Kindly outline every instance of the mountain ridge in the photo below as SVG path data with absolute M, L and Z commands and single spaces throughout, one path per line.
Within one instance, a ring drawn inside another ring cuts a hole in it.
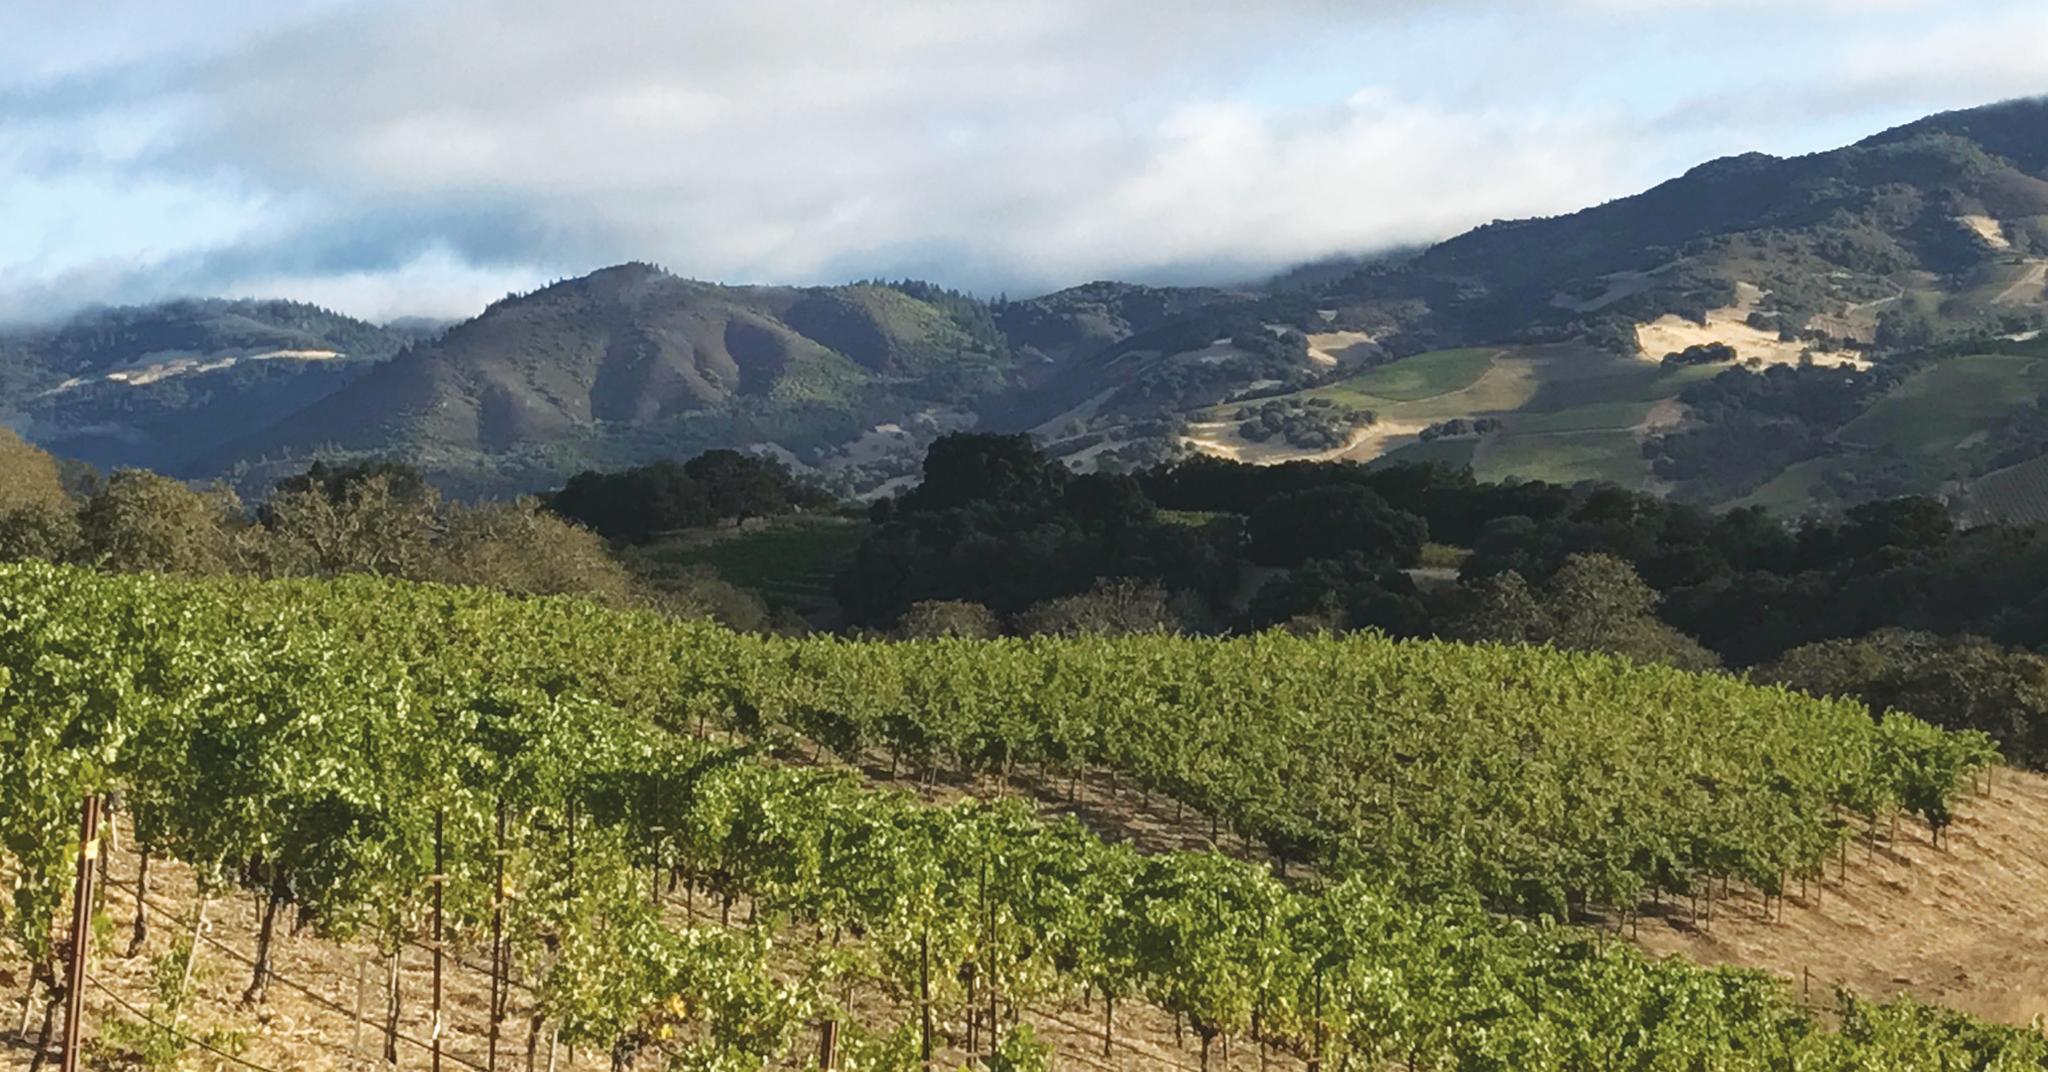
M 1416 445 L 1423 422 L 1488 419 L 1476 456 L 1517 435 L 1516 412 L 1555 414 L 1588 375 L 1665 408 L 1657 421 L 1605 425 L 1603 470 L 1650 487 L 1648 439 L 1697 425 L 1682 376 L 1653 376 L 1657 347 L 1701 344 L 1699 377 L 1748 361 L 1869 363 L 1935 340 L 2048 323 L 2048 99 L 2029 99 L 1927 117 L 1828 151 L 1783 158 L 1753 152 L 1708 161 L 1639 193 L 1559 216 L 1491 222 L 1417 252 L 1308 267 L 1261 287 L 1158 287 L 1102 280 L 1019 301 L 985 301 L 928 283 L 873 281 L 832 286 L 731 286 L 681 278 L 648 263 L 625 263 L 497 301 L 458 325 L 407 329 L 319 319 L 310 307 L 215 301 L 161 314 L 189 331 L 156 331 L 230 357 L 228 341 L 293 339 L 364 357 L 321 369 L 312 361 L 205 372 L 236 377 L 212 408 L 100 383 L 95 404 L 65 409 L 37 399 L 84 363 L 104 378 L 139 343 L 100 323 L 101 349 L 80 346 L 90 329 L 0 336 L 0 402 L 32 438 L 58 449 L 102 443 L 80 430 L 109 425 L 142 430 L 121 448 L 95 446 L 93 460 L 154 461 L 185 474 L 254 480 L 322 455 L 402 454 L 475 491 L 533 490 L 588 464 L 625 464 L 712 446 L 768 447 L 857 491 L 885 487 L 914 469 L 916 450 L 942 426 L 1034 430 L 1077 465 L 1140 465 L 1191 449 L 1269 461 L 1331 454 L 1238 439 L 1227 406 L 1278 398 L 1269 424 L 1379 367 L 1458 347 L 1501 347 L 1504 362 L 1479 375 L 1529 380 L 1522 396 L 1491 389 L 1419 409 L 1364 393 L 1315 421 L 1365 420 L 1309 437 L 1361 462 Z M 196 412 L 217 432 L 180 441 L 178 424 Z M 1568 478 L 1587 469 L 1534 467 L 1525 474 Z M 185 388 L 203 375 L 165 376 Z
M 402 351 L 415 337 L 307 303 L 280 299 L 183 298 L 143 306 L 97 306 L 53 323 L 15 328 L 0 334 L 0 411 L 44 447 L 103 466 L 146 464 L 173 471 L 246 430 L 273 422 L 335 391 L 368 368 Z

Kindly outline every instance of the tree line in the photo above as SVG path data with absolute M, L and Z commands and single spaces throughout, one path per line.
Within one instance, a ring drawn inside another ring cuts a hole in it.
M 1709 511 L 1608 485 L 1486 484 L 1446 467 L 1295 463 L 1264 467 L 1198 457 L 1131 474 L 1076 474 L 1023 436 L 944 436 L 930 448 L 918 488 L 870 507 L 871 530 L 834 589 L 852 630 L 914 636 L 1355 630 L 1603 651 L 1694 670 L 1722 667 L 1994 734 L 2016 762 L 2048 763 L 2048 660 L 2048 537 L 2025 525 L 1961 526 L 1933 499 L 1886 500 L 1790 525 L 1756 510 Z M 253 510 L 222 489 L 198 489 L 142 471 L 82 477 L 8 435 L 0 446 L 0 556 L 76 562 L 122 572 L 319 576 L 365 573 L 486 586 L 523 594 L 578 594 L 612 606 L 650 606 L 748 628 L 801 626 L 771 617 L 760 599 L 700 570 L 652 577 L 623 565 L 620 549 L 670 532 L 834 506 L 775 460 L 726 450 L 617 472 L 583 472 L 546 498 L 474 505 L 442 500 L 415 469 L 390 463 L 322 464 L 282 482 Z M 1965 638 L 1957 688 L 1904 687 L 1941 663 L 1925 655 L 1942 638 Z
M 2046 760 L 2029 727 L 2048 725 L 2048 705 L 2033 698 L 2048 681 L 2048 664 L 2032 654 L 2048 641 L 2048 534 L 2027 525 L 1960 526 L 1941 502 L 1915 497 L 1862 504 L 1837 515 L 1789 523 L 1752 508 L 1717 512 L 1605 484 L 1487 483 L 1447 467 L 1298 462 L 1266 467 L 1198 456 L 1131 475 L 1071 473 L 1022 436 L 952 435 L 932 445 L 919 488 L 871 507 L 874 529 L 836 588 L 854 626 L 911 635 L 986 635 L 993 632 L 1378 630 L 1391 635 L 1525 643 L 1610 652 L 1691 669 L 1725 668 L 1856 697 L 1883 693 L 1882 675 L 1913 673 L 1912 646 L 1873 642 L 1857 650 L 1875 657 L 1851 665 L 1878 677 L 1819 679 L 1801 666 L 1846 655 L 1843 647 L 1808 647 L 1897 629 L 1943 637 L 1983 637 L 1972 665 L 2036 685 L 2010 697 L 2021 705 L 2008 717 L 1934 689 L 1913 689 L 1909 709 L 1947 725 L 1991 730 L 2026 762 Z
M 66 470 L 53 459 L 0 428 L 0 561 L 35 559 L 79 564 L 111 572 L 197 576 L 324 577 L 365 574 L 478 586 L 524 595 L 578 595 L 609 607 L 654 607 L 687 616 L 709 616 L 747 627 L 764 625 L 769 616 L 758 598 L 705 573 L 681 574 L 656 588 L 627 568 L 600 533 L 532 498 L 471 504 L 446 499 L 412 466 L 393 462 L 315 463 L 304 472 L 281 480 L 253 507 L 224 486 L 198 487 L 145 470 L 125 469 L 104 475 Z M 709 483 L 741 509 L 755 508 L 737 480 Z M 705 467 L 714 474 L 735 468 L 716 458 Z
M 707 451 L 683 463 L 668 460 L 612 472 L 586 470 L 572 477 L 562 488 L 543 499 L 551 510 L 611 540 L 623 543 L 642 543 L 665 533 L 726 523 L 740 525 L 750 519 L 828 508 L 836 504 L 830 495 L 797 480 L 785 464 L 770 458 L 723 449 Z

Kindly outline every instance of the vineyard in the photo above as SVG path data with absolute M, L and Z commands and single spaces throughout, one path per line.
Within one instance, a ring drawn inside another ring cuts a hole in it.
M 1981 521 L 2000 520 L 2017 523 L 2038 523 L 2048 519 L 2048 459 L 2038 457 L 1986 473 L 1967 482 L 1962 499 L 1963 507 L 1971 518 Z
M 1737 682 L 1548 651 L 1323 638 L 941 641 L 892 644 L 764 638 L 584 605 L 393 582 L 187 582 L 22 565 L 0 568 L 0 868 L 13 877 L 0 960 L 33 965 L 21 1018 L 46 1044 L 68 998 L 63 958 L 81 866 L 80 802 L 115 800 L 136 853 L 139 933 L 151 860 L 188 870 L 212 897 L 255 894 L 264 906 L 248 997 L 260 1001 L 282 912 L 323 939 L 373 943 L 393 964 L 410 942 L 477 951 L 488 964 L 492 1058 L 513 987 L 532 997 L 525 1066 L 541 1036 L 622 1067 L 920 1069 L 942 1052 L 1019 1070 L 1058 1060 L 1032 1027 L 1038 1010 L 1089 1010 L 1105 1055 L 1140 1010 L 1186 1025 L 1206 1062 L 1236 1042 L 1316 1067 L 1444 1069 L 2008 1069 L 2048 1067 L 2048 1040 L 1906 1001 L 1873 1006 L 1846 995 L 1823 1017 L 1765 975 L 1648 958 L 1611 934 L 1646 903 L 1678 901 L 1704 922 L 1730 882 L 1774 895 L 1824 878 L 1854 837 L 1907 815 L 1939 837 L 1954 801 L 1996 759 L 1985 739 Z M 1058 781 L 1098 772 L 1206 815 L 1267 847 L 1276 868 L 1207 853 L 1144 854 L 1011 798 L 935 806 L 812 760 L 884 750 L 916 777 L 966 771 Z

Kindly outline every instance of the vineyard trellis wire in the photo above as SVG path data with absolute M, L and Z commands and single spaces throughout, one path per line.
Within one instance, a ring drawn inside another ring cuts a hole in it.
M 173 1024 L 165 1024 L 139 1009 L 108 987 L 92 969 L 89 957 L 80 961 L 77 977 L 87 986 L 104 994 L 139 1021 L 243 1067 L 258 1069 L 262 1067 L 223 1050 L 200 1037 L 183 1031 Z M 358 1012 L 351 1012 L 308 985 L 269 968 L 264 969 L 267 978 L 296 992 L 317 1007 L 367 1026 L 380 1026 Z M 71 1067 L 81 1052 L 77 1030 L 80 1025 L 84 987 L 73 988 L 67 984 L 65 995 L 70 1008 L 66 1014 L 64 1039 L 60 1044 L 60 1052 L 66 1067 Z M 252 969 L 259 967 L 257 961 L 218 938 L 204 928 L 204 916 L 200 915 L 191 936 L 195 943 L 202 943 Z M 139 889 L 139 883 L 126 882 L 105 872 L 106 857 L 100 857 L 103 887 L 116 889 L 163 912 L 162 902 L 146 898 Z M 435 1052 L 435 1043 L 398 1032 L 395 1039 L 428 1054 Z M 486 1072 L 490 1066 L 448 1053 L 447 1058 L 475 1072 Z M 84 841 L 88 850 L 79 853 L 81 860 L 91 857 L 95 838 Z M 189 967 L 181 989 L 190 985 Z M 96 798 L 89 798 L 87 807 L 100 803 Z M 409 944 L 419 948 L 427 947 L 415 942 Z
M 283 1072 L 251 1062 L 218 1047 L 199 1037 L 187 1033 L 171 1025 L 162 1023 L 96 979 L 91 979 L 92 987 L 128 1014 L 155 1029 L 176 1037 L 185 1044 L 204 1050 L 215 1057 L 252 1072 Z
M 384 1025 L 355 1010 L 348 1009 L 310 985 L 278 971 L 273 966 L 268 973 L 271 980 L 293 991 L 321 1010 L 347 1019 L 350 1023 L 383 1029 Z M 253 956 L 222 940 L 202 925 L 192 929 L 193 940 L 237 962 L 247 969 L 257 967 Z M 221 1051 L 203 1040 L 140 1014 L 137 1019 L 159 1029 L 174 1032 L 187 1041 L 219 1055 Z M 431 1054 L 432 1042 L 401 1032 L 396 1035 L 397 1041 L 424 1054 Z M 136 883 L 111 876 L 104 883 L 130 898 L 140 897 Z M 476 1072 L 484 1072 L 491 1067 L 488 1062 L 471 1060 L 455 1053 L 447 1053 L 445 1058 Z M 488 975 L 490 969 L 464 962 L 460 957 L 450 956 L 450 963 L 475 975 Z M 170 910 L 161 899 L 153 896 L 144 899 L 151 909 L 163 915 L 171 915 Z M 87 975 L 88 986 L 112 995 L 96 973 Z M 505 979 L 503 983 L 510 988 L 532 992 L 521 980 Z M 422 951 L 430 951 L 426 943 L 408 940 L 405 946 Z M 123 1011 L 135 1012 L 134 1006 L 123 1001 Z M 337 1052 L 355 1053 L 355 1047 L 337 1048 Z

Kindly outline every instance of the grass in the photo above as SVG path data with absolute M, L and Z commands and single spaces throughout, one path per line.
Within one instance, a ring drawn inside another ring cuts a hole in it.
M 731 583 L 757 591 L 771 605 L 807 609 L 829 601 L 833 582 L 851 562 L 870 526 L 865 522 L 833 517 L 777 519 L 752 528 L 703 530 L 682 533 L 644 549 L 644 555 L 662 567 L 677 568 L 706 566 Z
M 1630 402 L 1648 404 L 1675 397 L 1688 385 L 1709 379 L 1728 369 L 1727 365 L 1687 366 L 1667 369 L 1659 365 L 1632 359 L 1611 359 L 1610 363 L 1591 375 L 1546 378 L 1525 408 L 1530 411 L 1553 412 L 1598 404 Z
M 1417 421 L 1430 422 L 1457 417 L 1497 414 L 1521 409 L 1534 398 L 1543 384 L 1545 371 L 1541 362 L 1502 358 L 1470 384 L 1452 391 L 1413 401 L 1397 402 L 1361 393 L 1343 384 L 1311 390 L 1304 396 L 1328 398 L 1341 404 L 1372 410 L 1384 421 Z
M 1377 367 L 1325 390 L 1361 397 L 1368 406 L 1373 402 L 1415 402 L 1462 390 L 1473 385 L 1492 367 L 1494 359 L 1504 352 L 1497 348 L 1474 348 L 1427 352 Z
M 1466 548 L 1432 542 L 1428 542 L 1423 546 L 1417 566 L 1426 569 L 1446 569 L 1455 570 L 1461 567 L 1472 552 Z
M 1519 413 L 1507 418 L 1511 435 L 1633 429 L 1646 419 L 1654 401 L 1631 401 L 1595 402 L 1556 411 Z
M 1788 515 L 1802 515 L 1833 499 L 1822 484 L 1823 477 L 1844 462 L 1840 457 L 1822 457 L 1795 463 L 1745 497 L 1729 503 L 1729 507 L 1761 507 L 1773 513 Z
M 1459 417 L 1500 417 L 1507 430 L 1484 437 L 1410 443 L 1375 459 L 1373 465 L 1430 462 L 1473 469 L 1483 480 L 1515 477 L 1570 483 L 1592 479 L 1609 480 L 1633 487 L 1647 487 L 1652 479 L 1636 431 L 1658 403 L 1676 397 L 1685 386 L 1725 371 L 1720 365 L 1670 368 L 1581 345 L 1559 344 L 1501 349 L 1448 350 L 1424 354 L 1377 368 L 1345 382 L 1307 392 L 1308 397 L 1321 397 L 1374 410 L 1384 422 L 1408 422 L 1414 426 Z
M 1397 448 L 1373 460 L 1368 467 L 1378 467 L 1405 464 L 1435 463 L 1455 469 L 1470 467 L 1478 444 L 1477 438 L 1441 439 L 1425 442 L 1418 442 Z
M 1608 481 L 1630 487 L 1643 487 L 1651 477 L 1637 437 L 1629 431 L 1597 430 L 1533 435 L 1503 435 L 1487 442 L 1474 461 L 1475 476 L 1490 481 L 1513 477 L 1571 484 L 1586 480 Z
M 929 304 L 893 288 L 871 285 L 857 285 L 844 289 L 843 294 L 846 301 L 866 311 L 878 327 L 891 338 L 900 342 L 915 342 L 927 340 L 951 330 L 951 325 L 941 311 Z
M 1991 265 L 1981 272 L 1959 296 L 1959 306 L 1972 310 L 1995 309 L 2015 303 L 2025 304 L 2037 301 L 2042 297 L 2042 281 L 2037 274 L 2037 263 L 2029 261 L 2003 260 Z
M 1952 449 L 2014 408 L 2032 404 L 2048 387 L 2048 363 L 2034 357 L 2009 354 L 1975 354 L 1955 358 L 1915 373 L 1840 432 L 1842 442 L 1871 447 L 1894 447 L 1905 451 L 1932 452 Z
M 2006 354 L 2037 357 L 2048 357 L 2048 334 L 2043 334 L 2032 339 L 2023 341 L 2001 340 L 1994 345 L 1994 352 Z
M 1633 402 L 1647 404 L 1676 396 L 1685 385 L 1722 370 L 1708 367 L 1666 370 L 1656 365 L 1578 345 L 1562 345 L 1437 351 L 1376 368 L 1344 382 L 1304 392 L 1303 397 L 1320 397 L 1376 412 L 1383 420 L 1431 422 L 1450 418 L 1566 410 L 1601 403 Z
M 2048 363 L 2031 344 L 1997 343 L 1994 352 L 1955 357 L 1914 373 L 1838 433 L 1842 443 L 1858 450 L 1797 463 L 1730 506 L 1755 506 L 1786 515 L 1807 513 L 1837 501 L 1824 479 L 1832 473 L 1852 473 L 1876 463 L 1893 477 L 1913 480 L 1930 488 L 1956 475 L 1960 459 L 1991 450 L 1985 435 L 2004 415 L 2032 406 L 2048 389 Z M 1970 486 L 1962 508 L 1973 517 L 2048 521 L 2048 497 L 2036 486 L 2048 471 L 2029 463 L 1983 477 Z

